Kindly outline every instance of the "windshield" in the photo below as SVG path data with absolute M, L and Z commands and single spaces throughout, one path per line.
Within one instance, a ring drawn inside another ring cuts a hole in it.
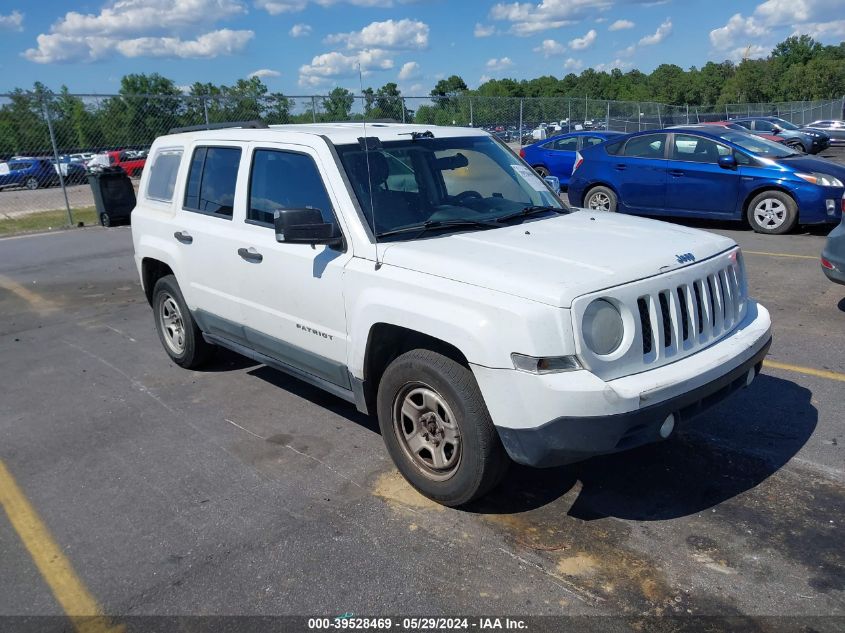
M 557 211 L 565 206 L 533 171 L 489 136 L 473 137 L 422 138 L 383 142 L 380 148 L 365 153 L 358 144 L 337 146 L 341 160 L 367 221 L 376 234 L 425 223 L 485 223 L 517 213 L 528 207 L 547 206 Z
M 798 126 L 786 120 L 779 118 L 775 118 L 771 121 L 780 128 L 786 130 L 798 130 L 799 128 Z
M 726 129 L 718 135 L 725 140 L 732 142 L 755 155 L 770 158 L 784 158 L 792 156 L 800 155 L 800 152 L 795 151 L 780 143 L 772 141 L 750 134 Z

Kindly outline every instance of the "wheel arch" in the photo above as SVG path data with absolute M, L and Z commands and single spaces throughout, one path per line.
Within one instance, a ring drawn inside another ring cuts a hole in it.
M 369 411 L 375 411 L 377 392 L 381 378 L 389 364 L 404 353 L 416 349 L 425 349 L 439 353 L 468 368 L 469 362 L 463 352 L 454 344 L 421 331 L 387 322 L 379 322 L 372 324 L 367 337 L 363 363 L 363 390 L 364 400 Z
M 611 190 L 617 196 L 617 205 L 621 200 L 620 195 L 616 187 L 606 181 L 595 181 L 590 183 L 583 188 L 583 194 L 578 206 L 583 207 L 586 200 L 590 192 L 597 187 L 605 187 Z
M 152 305 L 152 295 L 154 286 L 159 279 L 165 276 L 174 274 L 173 270 L 166 262 L 150 257 L 144 257 L 141 262 L 141 272 L 142 284 L 145 295 L 149 304 Z

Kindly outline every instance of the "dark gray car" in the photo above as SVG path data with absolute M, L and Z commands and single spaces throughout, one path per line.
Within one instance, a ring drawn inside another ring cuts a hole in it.
M 828 119 L 829 120 L 819 120 L 802 127 L 824 132 L 829 136 L 831 145 L 845 145 L 845 121 Z
M 823 251 L 821 257 L 821 266 L 824 273 L 831 281 L 841 284 L 845 284 L 845 215 L 839 225 L 829 234 Z M 842 206 L 845 211 L 845 197 L 843 197 Z
M 755 134 L 762 135 L 775 135 L 783 138 L 785 143 L 792 148 L 810 154 L 815 154 L 829 147 L 830 137 L 820 130 L 801 128 L 790 122 L 776 117 L 748 117 L 750 118 L 732 119 L 731 122 L 739 124 Z

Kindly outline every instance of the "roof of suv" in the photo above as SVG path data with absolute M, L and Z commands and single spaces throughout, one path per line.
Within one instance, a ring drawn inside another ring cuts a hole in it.
M 358 139 L 365 135 L 363 122 L 343 123 L 294 124 L 276 125 L 256 129 L 236 127 L 194 131 L 170 135 L 172 138 L 229 140 L 271 140 L 275 136 L 298 134 L 310 136 L 325 136 L 334 144 L 340 145 L 357 143 Z M 383 141 L 401 140 L 410 137 L 411 132 L 421 132 L 430 131 L 437 137 L 489 136 L 488 132 L 477 128 L 391 123 L 367 122 L 366 127 L 366 137 L 377 137 Z

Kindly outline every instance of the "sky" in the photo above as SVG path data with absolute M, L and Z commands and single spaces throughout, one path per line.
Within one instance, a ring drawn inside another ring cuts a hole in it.
M 651 70 L 662 63 L 675 63 L 685 68 L 707 62 L 765 56 L 776 43 L 795 33 L 807 33 L 827 44 L 845 41 L 844 0 L 543 0 L 539 3 L 476 0 L 77 0 L 73 2 L 0 0 L 0 94 L 17 87 L 30 89 L 36 80 L 57 91 L 64 84 L 74 93 L 115 93 L 124 74 L 159 72 L 185 87 L 196 81 L 230 85 L 238 79 L 258 74 L 271 90 L 291 95 L 324 94 L 337 85 L 359 92 L 358 66 L 362 68 L 364 85 L 378 87 L 392 80 L 408 96 L 426 96 L 439 78 L 458 73 L 472 89 L 490 78 L 528 79 L 549 74 L 559 77 L 588 67 Z

